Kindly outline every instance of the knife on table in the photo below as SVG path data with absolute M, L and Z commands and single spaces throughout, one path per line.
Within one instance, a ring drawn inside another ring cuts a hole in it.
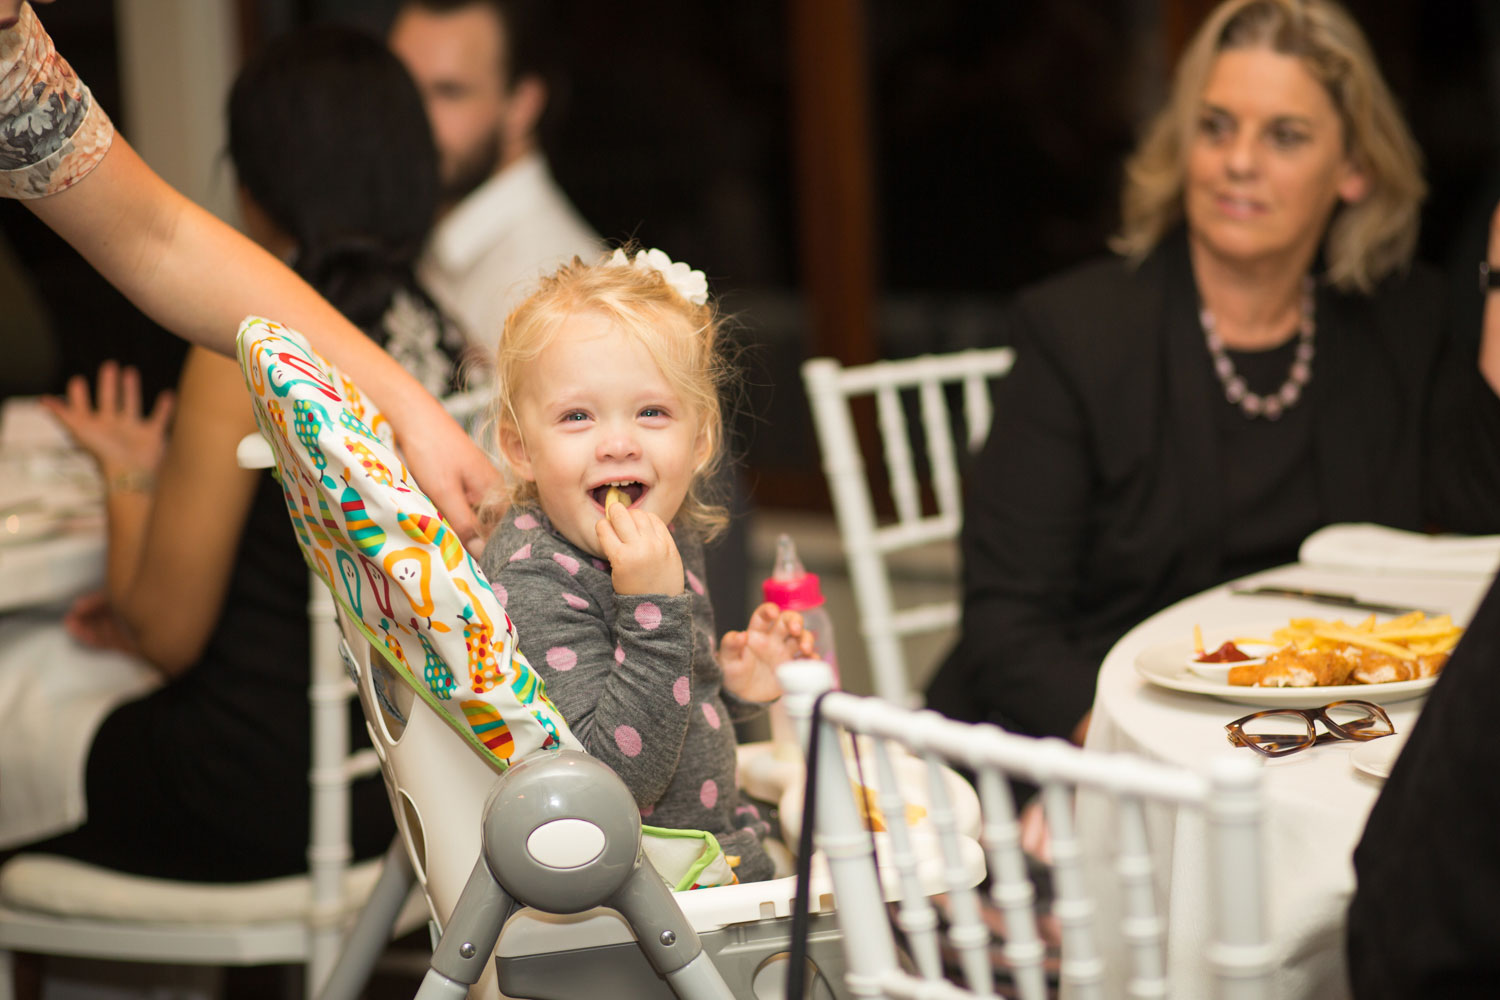
M 1397 615 L 1418 611 L 1430 616 L 1449 613 L 1405 605 L 1396 605 L 1363 600 L 1354 595 L 1275 585 L 1261 585 L 1256 587 L 1231 589 L 1230 593 L 1237 596 L 1289 597 L 1316 603 Z

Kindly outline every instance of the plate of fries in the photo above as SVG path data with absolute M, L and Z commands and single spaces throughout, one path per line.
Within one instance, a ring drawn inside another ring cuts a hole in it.
M 1275 648 L 1278 652 L 1240 670 L 1231 669 L 1224 681 L 1198 676 L 1186 666 L 1200 645 L 1191 635 L 1144 650 L 1136 659 L 1136 669 L 1147 682 L 1169 689 L 1207 695 L 1236 703 L 1265 706 L 1318 707 L 1337 700 L 1356 699 L 1382 704 L 1423 696 L 1433 685 L 1464 630 L 1445 615 L 1433 616 L 1412 612 L 1396 617 L 1371 616 L 1358 622 L 1299 617 L 1278 622 L 1203 633 L 1202 647 L 1211 649 L 1226 641 Z

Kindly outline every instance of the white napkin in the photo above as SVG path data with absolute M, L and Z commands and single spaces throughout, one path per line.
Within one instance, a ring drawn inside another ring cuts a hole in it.
M 10 397 L 0 407 L 0 449 L 41 451 L 46 450 L 66 450 L 74 447 L 65 429 L 49 412 L 43 409 L 37 397 Z
M 1500 565 L 1500 535 L 1479 536 L 1429 535 L 1365 523 L 1329 525 L 1309 535 L 1300 548 L 1299 561 L 1306 565 L 1333 570 L 1352 570 L 1372 573 L 1491 577 Z
M 99 725 L 113 708 L 160 685 L 160 675 L 143 662 L 123 653 L 85 648 L 70 638 L 59 621 L 40 622 L 13 616 L 0 621 L 0 849 L 18 846 L 74 828 L 86 818 L 85 775 L 88 752 Z

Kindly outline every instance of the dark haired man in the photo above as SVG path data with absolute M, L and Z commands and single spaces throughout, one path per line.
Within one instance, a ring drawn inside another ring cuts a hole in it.
M 537 7 L 518 0 L 409 0 L 398 11 L 387 40 L 414 77 L 425 102 L 439 152 L 444 206 L 419 268 L 419 276 L 440 304 L 463 324 L 470 343 L 491 353 L 497 344 L 506 315 L 536 277 L 577 254 L 587 259 L 599 251 L 599 239 L 557 185 L 539 148 L 536 131 L 547 101 L 547 84 L 526 53 L 535 43 L 527 34 Z

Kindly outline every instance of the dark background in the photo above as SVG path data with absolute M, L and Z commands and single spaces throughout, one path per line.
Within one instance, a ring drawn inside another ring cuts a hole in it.
M 969 0 L 868 0 L 864 5 L 876 296 L 870 339 L 876 356 L 900 356 L 994 342 L 995 314 L 1011 291 L 1032 280 L 1102 251 L 1115 220 L 1120 164 L 1142 119 L 1163 94 L 1170 35 L 1161 4 L 1145 0 Z M 777 471 L 816 472 L 816 455 L 796 369 L 813 344 L 801 281 L 788 17 L 793 3 L 706 4 L 698 0 L 657 0 L 627 5 L 603 0 L 554 2 L 566 73 L 553 82 L 554 100 L 543 132 L 555 172 L 586 218 L 609 240 L 637 239 L 705 270 L 747 349 L 748 405 L 737 426 L 758 503 L 821 506 L 818 492 L 790 495 Z M 1425 209 L 1421 255 L 1453 272 L 1457 305 L 1479 318 L 1472 274 L 1500 181 L 1496 90 L 1500 15 L 1489 0 L 1361 0 L 1347 4 L 1365 27 L 1426 155 L 1432 195 Z M 53 333 L 50 371 L 0 373 L 0 393 L 56 390 L 70 371 L 90 371 L 106 356 L 142 366 L 150 388 L 172 384 L 184 347 L 146 322 L 19 205 L 0 202 L 0 232 L 21 263 Z M 112 5 L 74 0 L 41 9 L 50 33 L 128 138 L 131 124 L 121 118 Z M 394 0 L 240 0 L 246 46 L 300 23 L 331 17 L 382 32 Z M 8 354 L 35 354 L 25 301 L 8 291 L 0 331 Z

